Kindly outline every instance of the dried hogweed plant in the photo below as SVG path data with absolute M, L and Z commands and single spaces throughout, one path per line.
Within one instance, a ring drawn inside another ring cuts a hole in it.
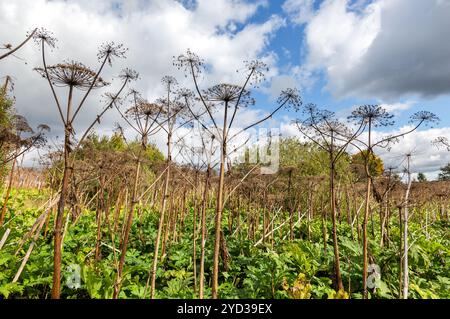
M 355 124 L 362 127 L 367 134 L 367 140 L 365 141 L 357 137 L 350 143 L 354 146 L 359 149 L 365 160 L 365 172 L 367 179 L 365 194 L 365 205 L 363 225 L 363 297 L 368 298 L 367 280 L 368 276 L 368 246 L 367 227 L 370 211 L 370 203 L 373 181 L 369 168 L 369 159 L 374 156 L 374 148 L 378 147 L 390 149 L 391 145 L 399 141 L 399 139 L 415 131 L 421 126 L 437 123 L 440 119 L 434 114 L 427 111 L 421 111 L 417 112 L 410 117 L 410 122 L 413 126 L 405 132 L 386 136 L 373 141 L 373 127 L 381 127 L 392 126 L 395 122 L 392 115 L 387 112 L 384 108 L 378 105 L 363 105 L 354 110 L 348 119 Z
M 46 47 L 53 48 L 55 47 L 56 40 L 50 32 L 44 29 L 38 29 L 33 38 L 40 47 L 42 52 L 42 60 L 43 66 L 35 69 L 42 76 L 47 79 L 59 114 L 64 127 L 64 155 L 63 160 L 64 166 L 62 182 L 56 218 L 54 244 L 54 270 L 53 275 L 52 298 L 60 298 L 61 270 L 61 249 L 63 234 L 63 229 L 64 211 L 67 194 L 70 186 L 69 182 L 74 169 L 72 155 L 73 150 L 81 144 L 95 124 L 100 122 L 100 118 L 110 108 L 129 82 L 138 78 L 137 73 L 127 69 L 119 76 L 123 83 L 116 94 L 110 96 L 115 97 L 110 102 L 94 120 L 82 136 L 78 142 L 74 142 L 75 136 L 75 132 L 73 125 L 76 118 L 92 90 L 102 88 L 109 84 L 100 77 L 106 63 L 111 64 L 114 58 L 124 58 L 126 50 L 121 44 L 117 45 L 111 42 L 104 44 L 100 47 L 98 55 L 101 65 L 97 71 L 92 70 L 80 63 L 76 62 L 67 62 L 49 66 L 47 64 L 45 51 Z M 67 106 L 64 109 L 56 92 L 58 87 L 68 88 Z M 85 91 L 79 103 L 74 104 L 74 89 Z
M 201 90 L 199 86 L 198 79 L 204 68 L 204 61 L 197 55 L 188 49 L 186 53 L 174 58 L 174 64 L 178 69 L 183 70 L 192 77 L 193 83 L 197 97 L 201 106 L 208 115 L 207 122 L 203 122 L 198 116 L 195 120 L 200 121 L 201 126 L 208 129 L 212 136 L 215 136 L 221 147 L 220 164 L 216 206 L 214 248 L 212 288 L 212 296 L 215 300 L 218 296 L 219 256 L 222 249 L 222 256 L 226 250 L 225 236 L 224 236 L 221 228 L 224 199 L 224 188 L 225 166 L 229 153 L 227 148 L 230 141 L 238 135 L 257 125 L 258 125 L 269 119 L 284 106 L 297 105 L 301 104 L 300 96 L 296 90 L 292 89 L 284 91 L 277 102 L 277 106 L 269 115 L 242 129 L 230 137 L 229 133 L 236 118 L 238 110 L 247 106 L 255 103 L 249 92 L 249 87 L 259 85 L 264 79 L 264 75 L 267 70 L 267 65 L 262 62 L 254 60 L 245 62 L 245 67 L 243 72 L 239 70 L 239 73 L 244 75 L 243 85 L 239 85 L 223 83 L 211 87 L 205 90 Z M 220 114 L 222 125 L 218 123 L 220 119 L 212 113 Z

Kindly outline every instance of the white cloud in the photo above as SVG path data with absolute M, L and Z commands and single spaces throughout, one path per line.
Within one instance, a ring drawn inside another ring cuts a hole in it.
M 325 1 L 321 6 L 315 17 L 311 20 L 306 29 L 307 42 L 309 55 L 308 56 L 308 63 L 310 67 L 326 69 L 331 80 L 341 72 L 353 68 L 365 54 L 375 38 L 380 27 L 380 20 L 379 7 L 374 4 L 368 6 L 364 11 L 363 16 L 359 15 L 355 12 L 347 11 L 347 0 L 338 0 L 334 1 Z
M 307 57 L 306 67 L 324 71 L 328 81 L 328 89 L 338 98 L 352 97 L 381 99 L 390 101 L 414 95 L 421 97 L 433 97 L 450 93 L 450 42 L 446 41 L 450 27 L 450 2 L 446 0 L 375 0 L 371 2 L 362 0 L 356 2 L 348 0 L 325 0 L 309 19 L 305 30 Z M 284 4 L 307 2 L 289 0 Z M 299 20 L 304 20 L 300 14 Z
M 312 18 L 314 14 L 314 3 L 318 1 L 315 0 L 287 0 L 282 7 L 285 12 L 289 15 L 291 21 L 296 24 L 303 24 L 309 22 Z
M 413 101 L 409 101 L 402 103 L 383 104 L 383 103 L 379 105 L 387 111 L 387 112 L 395 114 L 401 113 L 401 112 L 409 109 L 417 103 Z
M 280 76 L 275 76 L 271 78 L 271 81 L 270 86 L 267 90 L 267 91 L 270 95 L 272 99 L 276 99 L 280 94 L 282 91 L 288 88 L 292 88 L 297 86 L 297 83 L 294 77 L 286 75 L 278 75 Z

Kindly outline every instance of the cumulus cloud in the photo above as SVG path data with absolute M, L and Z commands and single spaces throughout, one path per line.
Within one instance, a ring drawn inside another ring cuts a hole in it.
M 306 19 L 303 13 L 299 13 L 298 20 L 307 22 L 305 33 L 308 55 L 306 63 L 310 68 L 324 70 L 328 80 L 328 89 L 338 98 L 352 97 L 392 100 L 411 95 L 428 98 L 450 94 L 450 43 L 447 39 L 450 28 L 450 2 L 446 0 L 432 0 L 428 1 L 416 0 L 375 0 L 371 2 L 343 0 L 325 0 L 314 13 L 308 13 Z M 292 14 L 292 7 L 295 2 L 302 8 L 311 8 L 310 1 L 288 0 L 285 4 L 285 9 Z
M 390 113 L 396 115 L 400 114 L 402 112 L 410 109 L 418 103 L 414 101 L 405 101 L 407 102 L 391 103 L 392 104 L 381 103 L 380 106 Z
M 312 18 L 314 14 L 314 3 L 318 1 L 314 0 L 287 0 L 282 7 L 285 12 L 289 14 L 290 20 L 294 23 L 299 24 L 303 24 L 309 22 Z

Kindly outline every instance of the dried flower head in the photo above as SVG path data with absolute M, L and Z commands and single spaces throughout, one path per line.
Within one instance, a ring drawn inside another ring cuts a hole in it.
M 177 59 L 174 55 L 174 60 L 173 65 L 177 67 L 179 70 L 184 69 L 185 72 L 189 72 L 189 73 L 193 72 L 196 74 L 201 73 L 204 62 L 199 56 L 194 53 L 189 49 L 187 49 L 186 53 L 178 56 Z
M 100 61 L 104 59 L 107 59 L 109 65 L 111 66 L 112 62 L 113 59 L 117 57 L 118 58 L 124 58 L 126 57 L 126 53 L 128 50 L 128 48 L 125 48 L 123 44 L 116 44 L 113 42 L 106 42 L 101 45 L 98 52 L 97 56 L 99 60 Z
M 248 76 L 250 76 L 249 81 L 250 84 L 255 85 L 264 81 L 265 79 L 265 73 L 269 71 L 269 69 L 265 63 L 261 61 L 255 60 L 251 60 L 247 61 L 244 61 L 245 68 L 245 72 L 248 72 Z M 236 71 L 239 73 L 239 70 Z
M 132 69 L 126 68 L 122 70 L 119 76 L 120 79 L 127 81 L 135 80 L 139 79 L 139 73 Z
M 114 104 L 121 104 L 122 100 L 122 98 L 116 93 L 107 92 L 102 95 L 102 102 L 104 102 L 112 108 Z
M 317 105 L 313 103 L 309 103 L 304 106 L 303 114 L 304 113 L 308 115 L 309 115 L 317 113 L 318 109 Z
M 423 123 L 424 125 L 434 124 L 438 123 L 440 121 L 439 117 L 434 114 L 434 113 L 427 111 L 421 111 L 414 113 L 410 118 L 410 123 L 419 123 L 419 125 Z
M 96 73 L 81 63 L 72 61 L 72 62 L 61 63 L 56 65 L 47 67 L 47 72 L 45 70 L 44 68 L 34 68 L 39 73 L 45 78 L 47 78 L 47 73 L 50 80 L 55 86 L 61 86 L 59 87 L 70 86 L 75 87 L 79 89 L 89 89 L 93 82 L 96 76 Z M 109 83 L 105 81 L 100 77 L 97 77 L 93 86 L 93 88 L 100 88 L 109 85 Z
M 304 121 L 305 124 L 310 126 L 317 125 L 332 125 L 333 121 L 335 121 L 334 117 L 335 113 L 324 109 L 318 109 L 317 105 L 312 103 L 308 103 L 305 107 L 304 109 L 304 113 L 307 114 L 308 118 Z M 337 125 L 337 123 L 334 123 L 333 126 Z M 328 128 L 323 130 L 325 130 L 329 131 L 329 129 Z
M 44 131 L 50 130 L 50 129 L 47 125 L 43 124 L 40 124 L 38 127 L 39 131 L 40 132 L 36 135 L 27 139 L 27 142 L 37 148 L 40 148 L 45 146 L 47 142 L 47 138 L 45 135 Z M 45 129 L 42 128 L 42 127 L 46 127 Z M 40 126 L 41 128 L 39 129 Z
M 139 97 L 136 101 L 135 104 L 126 111 L 126 115 L 131 117 L 135 119 L 148 118 L 156 117 L 162 110 L 162 106 L 156 103 L 151 103 L 144 99 Z
M 450 143 L 449 139 L 443 136 L 439 136 L 441 137 L 437 137 L 434 141 L 433 139 L 432 144 L 438 148 L 442 146 L 443 147 L 447 149 L 447 151 L 450 151 Z
M 182 88 L 178 90 L 176 92 L 178 96 L 184 99 L 188 99 L 189 100 L 194 97 L 194 92 L 191 90 L 186 88 Z
M 286 104 L 290 107 L 294 108 L 294 110 L 298 111 L 302 105 L 302 101 L 298 90 L 294 88 L 288 88 L 284 90 L 283 90 L 278 98 L 277 103 L 281 104 L 285 103 Z
M 207 101 L 217 103 L 227 103 L 229 107 L 231 103 L 237 103 L 239 99 L 239 107 L 246 107 L 249 105 L 255 105 L 255 100 L 250 96 L 250 91 L 246 90 L 242 90 L 241 86 L 229 84 L 218 84 L 204 91 L 204 95 Z
M 371 123 L 373 127 L 388 126 L 395 124 L 392 119 L 393 115 L 389 114 L 384 108 L 378 105 L 363 105 L 355 109 L 348 118 L 351 121 L 355 121 L 359 122 L 362 121 L 365 123 Z
M 53 35 L 53 33 L 49 31 L 44 28 L 38 28 L 33 36 L 33 39 L 37 45 L 47 44 L 49 47 L 54 48 L 57 40 Z
M 167 98 L 163 97 L 165 98 L 158 98 L 155 103 L 162 106 L 162 113 L 166 115 L 167 116 L 171 116 L 180 112 L 185 109 L 185 104 L 179 101 L 175 100 L 170 100 L 170 102 L 168 102 Z M 169 105 L 170 107 L 170 113 L 169 110 Z
M 12 48 L 12 44 L 8 43 L 5 44 L 4 43 L 2 48 L 0 48 L 1 49 L 11 50 Z
M 172 76 L 164 76 L 161 80 L 162 84 L 165 86 L 166 90 L 172 90 L 178 83 L 176 79 Z
M 176 100 L 182 103 L 186 103 L 190 105 L 193 104 L 194 100 L 196 100 L 196 98 L 194 93 L 192 90 L 185 88 L 181 88 L 176 91 Z
M 338 135 L 342 137 L 350 138 L 352 135 L 352 133 L 347 126 L 343 123 L 335 119 L 331 119 L 330 121 L 326 121 L 322 122 L 321 127 L 323 127 L 325 132 L 328 132 L 329 134 Z

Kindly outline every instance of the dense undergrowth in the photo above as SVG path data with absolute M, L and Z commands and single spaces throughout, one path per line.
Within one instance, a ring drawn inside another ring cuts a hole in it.
M 221 271 L 219 294 L 220 298 L 362 298 L 362 248 L 357 235 L 344 220 L 338 226 L 342 276 L 346 292 L 337 293 L 333 288 L 333 249 L 331 235 L 324 246 L 322 219 L 313 220 L 310 225 L 310 238 L 306 219 L 295 226 L 295 239 L 290 242 L 287 236 L 289 229 L 282 227 L 274 233 L 273 247 L 269 239 L 255 247 L 255 243 L 262 237 L 257 231 L 255 240 L 249 240 L 244 224 L 233 234 L 229 234 L 226 212 L 223 225 L 230 257 L 228 268 Z M 0 253 L 0 298 L 49 298 L 51 289 L 53 264 L 52 217 L 45 235 L 43 230 L 20 277 L 16 283 L 12 281 L 32 240 L 28 240 L 16 253 L 19 243 L 42 212 L 35 208 L 48 197 L 45 192 L 34 190 L 13 190 L 9 205 L 11 215 L 0 232 L 0 238 L 7 228 L 13 229 Z M 94 254 L 96 238 L 95 211 L 84 211 L 79 219 L 68 227 L 63 246 L 63 261 L 64 277 L 61 298 L 112 298 L 118 249 L 114 255 L 113 246 L 119 247 L 119 235 L 115 236 L 114 243 L 108 229 L 103 229 L 103 235 L 100 261 L 95 261 Z M 411 246 L 409 251 L 410 275 L 410 298 L 450 298 L 450 241 L 448 221 L 437 220 L 431 223 L 425 233 L 422 225 L 413 219 L 410 223 L 410 236 Z M 178 231 L 180 237 L 175 241 L 169 241 L 166 253 L 157 272 L 156 298 L 195 298 L 192 255 L 192 213 L 185 219 L 183 229 Z M 123 288 L 120 293 L 119 298 L 141 298 L 148 297 L 147 283 L 156 234 L 157 222 L 157 212 L 142 209 L 133 224 L 124 272 Z M 370 290 L 370 298 L 399 298 L 399 229 L 394 218 L 390 225 L 390 242 L 381 249 L 379 245 L 378 221 L 374 215 L 374 237 L 370 237 L 369 248 L 370 263 L 380 266 L 381 280 L 376 281 L 377 288 Z M 210 282 L 212 270 L 213 234 L 213 211 L 208 211 L 208 239 L 206 243 L 205 270 L 205 298 L 211 297 Z M 73 274 L 69 265 L 80 265 L 80 287 L 70 286 Z M 331 234 L 331 223 L 327 223 L 328 233 Z M 197 245 L 197 257 L 201 246 Z

